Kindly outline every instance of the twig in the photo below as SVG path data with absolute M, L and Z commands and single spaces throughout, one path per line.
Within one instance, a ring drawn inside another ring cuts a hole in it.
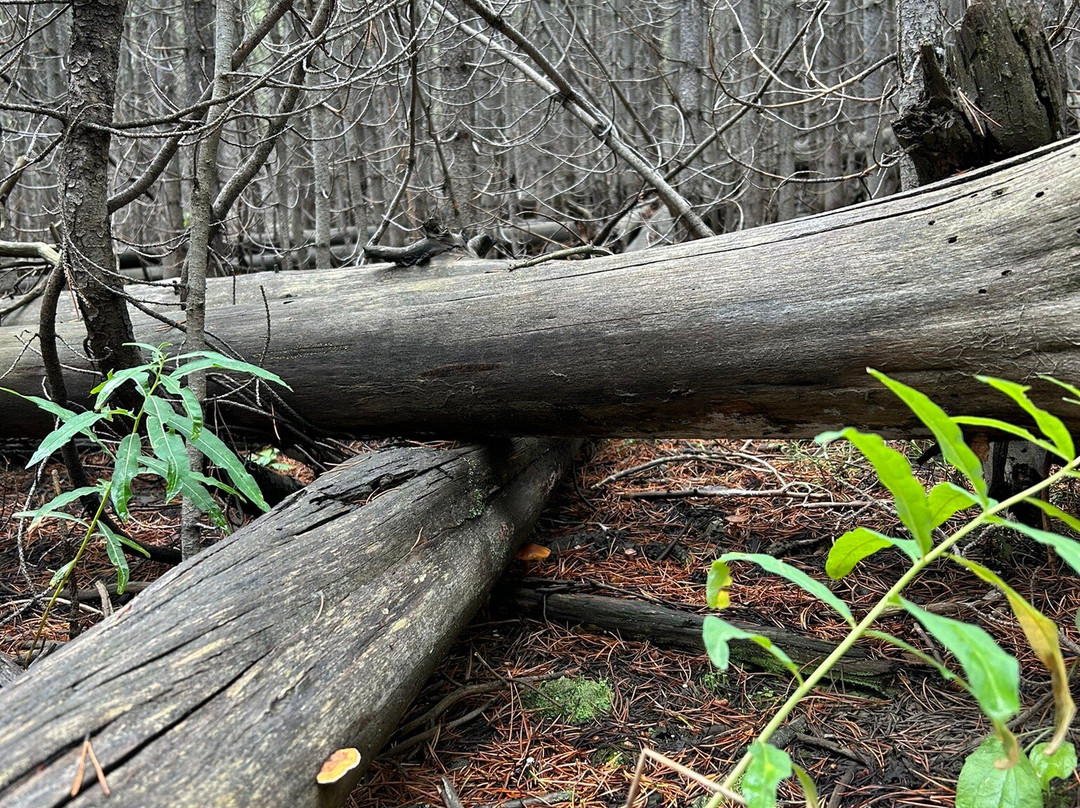
M 508 267 L 506 271 L 512 271 L 537 265 L 554 260 L 559 260 L 580 255 L 593 255 L 610 256 L 614 253 L 609 249 L 604 247 L 585 244 L 552 252 L 516 263 Z
M 501 803 L 489 803 L 478 807 L 481 808 L 533 808 L 533 806 L 546 806 L 558 804 L 571 801 L 574 793 L 566 791 L 548 793 L 542 796 L 516 799 Z
M 742 805 L 746 804 L 742 796 L 730 790 L 694 771 L 649 748 L 643 748 L 639 756 L 624 808 L 631 808 L 640 790 L 640 784 L 646 760 L 653 760 L 704 787 L 713 793 L 722 795 L 727 800 Z
M 438 789 L 443 801 L 445 808 L 464 808 L 459 796 L 454 787 L 447 777 L 443 776 Z

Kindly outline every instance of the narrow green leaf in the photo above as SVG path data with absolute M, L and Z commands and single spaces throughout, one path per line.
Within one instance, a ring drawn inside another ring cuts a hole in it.
M 978 380 L 993 387 L 1010 398 L 1024 410 L 1035 422 L 1041 431 L 1056 447 L 1055 453 L 1070 462 L 1075 456 L 1075 450 L 1072 438 L 1067 428 L 1059 418 L 1036 405 L 1027 395 L 1031 387 L 998 378 L 987 376 L 976 376 Z
M 75 563 L 75 559 L 72 559 L 54 573 L 49 582 L 48 588 L 53 588 L 60 584 L 69 574 Z
M 730 661 L 730 640 L 741 640 L 754 642 L 773 656 L 801 683 L 802 678 L 797 666 L 785 652 L 773 643 L 768 637 L 741 629 L 711 615 L 705 618 L 703 625 L 703 640 L 710 659 L 717 668 L 726 670 Z
M 1074 398 L 1072 399 L 1066 398 L 1062 399 L 1073 404 L 1080 405 L 1080 388 L 1068 383 L 1047 375 L 1040 375 L 1039 378 L 1043 380 L 1054 384 L 1062 388 L 1071 394 Z
M 849 607 L 835 595 L 822 583 L 814 579 L 798 568 L 765 554 L 751 554 L 736 552 L 722 554 L 720 561 L 728 562 L 738 560 L 747 561 L 758 565 L 768 571 L 778 575 L 795 584 L 835 610 L 850 624 L 854 625 L 855 621 Z
M 918 620 L 924 628 L 948 649 L 960 662 L 973 695 L 986 715 L 996 724 L 1003 724 L 1019 711 L 1019 662 L 1000 648 L 990 635 L 980 627 L 933 614 L 902 598 L 903 607 Z
M 957 783 L 955 808 L 1043 808 L 1042 791 L 1038 777 L 1030 761 L 1021 755 L 1016 765 L 1003 769 L 997 765 L 1006 752 L 998 736 L 991 735 L 966 759 Z
M 750 748 L 751 759 L 742 780 L 741 789 L 748 808 L 773 808 L 777 802 L 777 790 L 780 782 L 793 774 L 791 759 L 786 752 L 761 741 L 756 741 Z
M 977 416 L 956 416 L 952 419 L 958 424 L 1000 431 L 1031 443 L 1054 455 L 1062 456 L 1061 452 L 1050 442 L 1039 438 L 1029 430 L 999 419 Z
M 971 483 L 981 503 L 987 503 L 987 487 L 982 475 L 981 461 L 964 441 L 960 428 L 946 413 L 925 395 L 873 369 L 868 369 L 869 373 L 886 386 L 904 402 L 933 434 L 947 462 L 962 473 Z
M 810 774 L 802 767 L 792 762 L 793 769 L 803 791 L 807 808 L 820 808 L 821 803 L 817 791 L 816 786 Z
M 192 421 L 192 434 L 197 436 L 204 426 L 204 417 L 202 408 L 195 393 L 188 387 L 182 386 L 180 382 L 170 376 L 162 376 L 161 380 L 164 387 L 171 393 L 180 397 L 187 417 Z
M 903 454 L 888 446 L 878 434 L 865 433 L 853 428 L 846 428 L 839 434 L 854 445 L 870 461 L 883 485 L 888 489 L 894 498 L 898 516 L 914 537 L 923 553 L 928 552 L 932 545 L 930 518 L 923 487 L 914 476 L 909 460 Z
M 107 556 L 117 571 L 117 594 L 122 594 L 127 584 L 130 574 L 129 566 L 119 536 L 105 524 L 102 522 L 98 524 L 98 529 L 104 538 Z
M 1080 543 L 1071 538 L 1016 522 L 994 517 L 987 517 L 986 521 L 990 523 L 1000 525 L 1022 533 L 1040 543 L 1050 547 L 1070 566 L 1078 573 L 1080 573 Z
M 147 558 L 150 558 L 150 554 L 146 549 L 136 542 L 129 538 L 121 534 L 117 534 L 117 538 L 122 544 L 139 553 Z
M 942 482 L 934 486 L 928 495 L 927 502 L 932 529 L 938 527 L 958 512 L 967 508 L 979 505 L 978 500 L 968 491 L 950 482 Z
M 128 506 L 132 493 L 131 483 L 138 473 L 139 467 L 138 460 L 142 453 L 142 443 L 141 436 L 136 433 L 131 433 L 121 439 L 117 451 L 110 493 L 111 500 L 118 516 L 123 521 L 127 521 L 130 516 Z
M 729 567 L 724 561 L 714 560 L 711 565 L 708 573 L 706 594 L 708 607 L 715 609 L 724 609 L 730 604 L 730 589 L 732 585 L 732 579 Z
M 193 433 L 193 425 L 190 420 L 173 412 L 167 416 L 169 425 L 189 436 L 190 442 L 204 454 L 213 463 L 227 473 L 234 486 L 253 504 L 264 511 L 269 511 L 269 506 L 265 501 L 257 484 L 236 454 L 219 438 L 208 430 L 201 431 L 196 437 Z
M 991 584 L 1005 595 L 1016 618 L 1024 633 L 1029 645 L 1051 676 L 1053 694 L 1055 705 L 1055 733 L 1050 743 L 1052 753 L 1063 743 L 1076 712 L 1076 707 L 1071 695 L 1065 662 L 1060 649 L 1058 627 L 1003 580 L 998 574 L 974 561 L 956 556 L 951 556 L 952 560 L 964 566 L 981 579 Z
M 112 418 L 112 411 L 102 412 L 88 411 L 73 416 L 48 435 L 41 443 L 28 462 L 27 468 L 47 458 L 77 435 L 84 434 L 92 438 L 96 441 L 97 439 L 90 430 L 93 425 L 102 420 Z
M 896 539 L 864 527 L 858 527 L 843 534 L 835 540 L 829 552 L 825 567 L 826 573 L 834 580 L 842 578 L 851 572 L 860 561 L 887 547 L 894 547 L 905 553 L 913 561 L 917 561 L 921 556 L 920 548 L 913 540 Z
M 173 432 L 169 430 L 158 416 L 148 414 L 146 421 L 148 435 L 154 454 L 166 464 L 166 502 L 171 501 L 180 490 L 181 478 L 187 471 L 188 462 L 183 440 Z
M 1045 513 L 1052 518 L 1060 520 L 1073 530 L 1080 533 L 1080 520 L 1048 502 L 1036 497 L 1026 497 L 1024 501 L 1039 508 Z
M 1049 755 L 1045 754 L 1050 744 L 1044 743 L 1037 744 L 1028 755 L 1030 761 L 1043 789 L 1047 789 L 1051 779 L 1069 779 L 1077 768 L 1077 757 L 1074 745 L 1070 742 L 1066 742 Z
M 21 394 L 14 390 L 7 388 L 0 388 L 0 391 L 6 392 L 31 402 L 41 409 L 49 413 L 63 422 L 75 417 L 75 412 L 47 399 L 36 396 Z
M 94 485 L 82 487 L 59 494 L 51 500 L 34 510 L 15 513 L 13 516 L 19 518 L 34 518 L 28 530 L 33 530 L 46 518 L 50 518 L 72 503 L 84 496 L 100 494 L 102 487 Z
M 129 380 L 134 380 L 137 387 L 144 388 L 149 377 L 147 366 L 139 366 L 121 370 L 116 372 L 111 372 L 106 380 L 92 389 L 91 393 L 97 393 L 94 405 L 94 410 L 100 410 L 117 389 Z
M 216 526 L 228 532 L 230 527 L 223 511 L 200 480 L 201 475 L 193 474 L 189 472 L 179 478 L 177 483 L 180 493 L 189 498 L 198 510 L 207 515 Z M 158 459 L 143 456 L 139 462 L 150 472 L 167 479 L 168 469 L 167 464 Z
M 290 390 L 292 389 L 277 375 L 263 368 L 241 360 L 237 360 L 212 352 L 195 352 L 173 357 L 182 363 L 168 375 L 178 380 L 196 371 L 215 369 L 246 373 L 274 383 Z
M 972 691 L 965 680 L 943 665 L 928 654 L 903 640 L 888 633 L 873 629 L 869 629 L 865 634 L 869 637 L 873 637 L 887 642 L 911 655 L 928 666 L 933 668 L 937 671 L 944 681 L 954 683 L 962 689 L 969 693 Z

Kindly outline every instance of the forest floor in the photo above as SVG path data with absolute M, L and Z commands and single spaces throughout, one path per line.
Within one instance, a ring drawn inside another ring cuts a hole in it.
M 648 748 L 705 777 L 721 780 L 794 687 L 790 677 L 734 664 L 724 673 L 713 668 L 703 650 L 678 649 L 518 613 L 496 596 L 461 636 L 349 803 L 351 808 L 453 805 L 453 795 L 442 794 L 444 777 L 466 808 L 554 804 L 575 807 L 623 805 L 641 748 Z M 723 552 L 770 553 L 824 581 L 824 561 L 833 538 L 858 525 L 896 534 L 899 522 L 870 468 L 845 444 L 685 441 L 651 442 L 626 440 L 594 445 L 550 503 L 531 541 L 551 551 L 545 558 L 515 561 L 506 580 L 557 581 L 567 591 L 633 600 L 703 614 L 707 566 Z M 827 808 L 949 805 L 962 761 L 989 730 L 966 694 L 893 648 L 870 642 L 862 644 L 872 657 L 893 661 L 894 670 L 875 691 L 836 681 L 807 698 L 775 741 L 812 775 Z M 1048 678 L 1013 621 L 1007 602 L 955 565 L 942 564 L 914 583 L 907 596 L 927 608 L 982 625 L 1021 660 L 1024 708 L 1014 727 L 1025 746 L 1045 738 L 1039 733 L 1053 721 Z M 0 522 L 0 651 L 15 657 L 28 646 L 36 624 L 28 593 L 44 590 L 52 571 L 74 555 L 74 538 L 57 525 L 19 537 L 17 519 Z M 1080 636 L 1073 621 L 1080 602 L 1080 580 L 1053 556 L 997 532 L 976 536 L 962 552 L 995 570 L 1062 628 L 1061 643 L 1071 674 L 1080 655 Z M 801 589 L 752 565 L 734 563 L 731 617 L 835 643 L 845 634 L 845 623 Z M 882 551 L 831 587 L 860 616 L 890 587 L 904 568 L 894 551 Z M 559 677 L 603 683 L 610 689 L 610 706 L 578 721 L 556 715 L 536 689 Z M 680 772 L 649 762 L 635 806 L 651 808 L 700 805 L 708 792 Z M 159 492 L 149 490 L 136 497 L 134 538 L 157 544 L 170 542 L 180 509 L 160 506 Z M 0 477 L 0 507 L 5 517 L 22 508 L 32 481 L 15 454 Z M 82 629 L 96 620 L 94 598 L 85 598 L 76 621 L 63 608 L 49 625 L 46 640 L 63 643 L 74 621 Z M 906 618 L 886 616 L 882 628 L 937 656 L 931 640 Z M 95 551 L 83 567 L 81 586 L 112 577 L 103 552 Z M 1080 779 L 1058 788 L 1057 805 L 1080 805 Z M 1076 487 L 1053 493 L 1058 506 L 1077 514 L 1080 495 Z M 783 784 L 780 804 L 805 804 L 793 783 Z M 944 467 L 932 462 L 920 472 L 928 484 L 945 478 Z M 164 569 L 148 563 L 133 569 L 133 580 L 148 580 Z M 45 486 L 60 485 L 60 474 L 46 473 Z M 906 453 L 916 457 L 923 446 L 908 444 Z

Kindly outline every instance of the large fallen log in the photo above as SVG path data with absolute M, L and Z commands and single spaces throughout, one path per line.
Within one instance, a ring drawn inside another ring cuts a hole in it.
M 450 450 L 411 448 L 378 452 L 333 471 L 267 515 L 163 577 L 104 622 L 0 691 L 0 807 L 17 808 L 106 805 L 112 808 L 235 806 L 298 808 L 340 804 L 458 632 L 502 572 L 518 542 L 528 534 L 546 498 L 570 459 L 566 443 L 526 440 Z M 317 786 L 315 777 L 323 761 L 338 747 L 358 747 L 363 764 L 338 786 Z M 103 767 L 112 796 L 106 799 L 88 765 L 85 785 L 76 799 L 69 798 L 85 736 Z
M 310 421 L 324 428 L 379 433 L 802 437 L 847 424 L 900 432 L 915 425 L 907 410 L 864 373 L 869 364 L 925 390 L 956 412 L 1014 417 L 1004 398 L 969 378 L 975 372 L 1022 380 L 1043 372 L 1080 381 L 1080 287 L 1075 270 L 1080 263 L 1080 141 L 1072 139 L 1010 161 L 901 195 L 806 219 L 634 254 L 506 271 L 507 263 L 486 272 L 450 267 L 345 270 L 251 276 L 217 282 L 209 320 L 212 329 L 252 361 L 262 361 L 294 386 L 290 400 Z M 38 391 L 42 369 L 11 330 L 0 330 L 0 367 L 14 366 L 3 382 L 22 391 Z M 0 402 L 0 434 L 30 434 L 49 427 L 38 411 L 10 397 Z M 179 335 L 145 318 L 138 327 L 141 340 L 179 342 Z M 79 325 L 60 329 L 71 346 L 81 344 Z M 71 379 L 71 394 L 84 394 L 89 382 Z M 1073 426 L 1080 426 L 1080 408 L 1064 409 Z M 81 360 L 70 350 L 64 360 L 77 368 Z

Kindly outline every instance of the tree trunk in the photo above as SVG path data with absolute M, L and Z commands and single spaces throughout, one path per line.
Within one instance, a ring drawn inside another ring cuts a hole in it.
M 127 0 L 78 0 L 72 3 L 71 41 L 68 56 L 68 98 L 66 110 L 71 120 L 61 149 L 59 198 L 63 229 L 65 270 L 76 286 L 86 329 L 88 350 L 102 372 L 140 363 L 139 350 L 128 343 L 134 342 L 126 304 L 115 291 L 120 284 L 116 271 L 107 201 L 109 181 L 109 151 L 111 136 L 106 127 L 112 124 L 116 77 Z
M 1074 138 L 993 168 L 975 171 L 924 189 L 805 219 L 644 252 L 563 264 L 549 263 L 505 273 L 495 261 L 477 273 L 452 264 L 404 269 L 371 268 L 241 277 L 230 281 L 210 285 L 208 327 L 245 356 L 281 374 L 294 387 L 287 399 L 312 422 L 325 428 L 387 434 L 531 434 L 644 436 L 805 437 L 847 424 L 902 434 L 917 424 L 907 409 L 864 372 L 871 365 L 929 393 L 952 412 L 1017 417 L 1003 397 L 968 377 L 982 372 L 1024 381 L 1045 372 L 1076 383 L 1080 378 L 1080 321 L 1075 317 L 1080 246 L 1075 215 L 1080 205 L 1080 141 Z M 15 365 L 4 384 L 30 394 L 38 389 L 40 366 L 18 340 L 19 329 L 0 329 L 0 367 Z M 28 435 L 49 428 L 49 419 L 18 398 L 3 397 L 0 433 Z M 156 322 L 139 321 L 142 341 L 178 341 Z M 88 382 L 72 377 L 70 395 L 85 395 Z M 1078 426 L 1080 408 L 1065 406 L 1060 415 Z M 262 289 L 267 293 L 270 326 L 268 341 Z M 78 356 L 66 351 L 64 362 L 78 366 Z
M 570 453 L 565 443 L 526 440 L 448 450 L 403 447 L 365 456 L 330 473 L 280 507 L 162 578 L 93 630 L 45 660 L 0 693 L 0 806 L 7 808 L 83 807 L 135 808 L 238 805 L 324 808 L 342 803 L 446 649 L 501 574 L 516 545 L 528 535 L 550 490 L 568 465 Z M 353 746 L 362 752 L 361 767 L 335 786 L 316 786 L 315 776 L 322 762 L 337 748 Z M 83 737 L 89 737 L 113 795 L 103 795 L 89 766 L 80 796 L 69 799 Z

